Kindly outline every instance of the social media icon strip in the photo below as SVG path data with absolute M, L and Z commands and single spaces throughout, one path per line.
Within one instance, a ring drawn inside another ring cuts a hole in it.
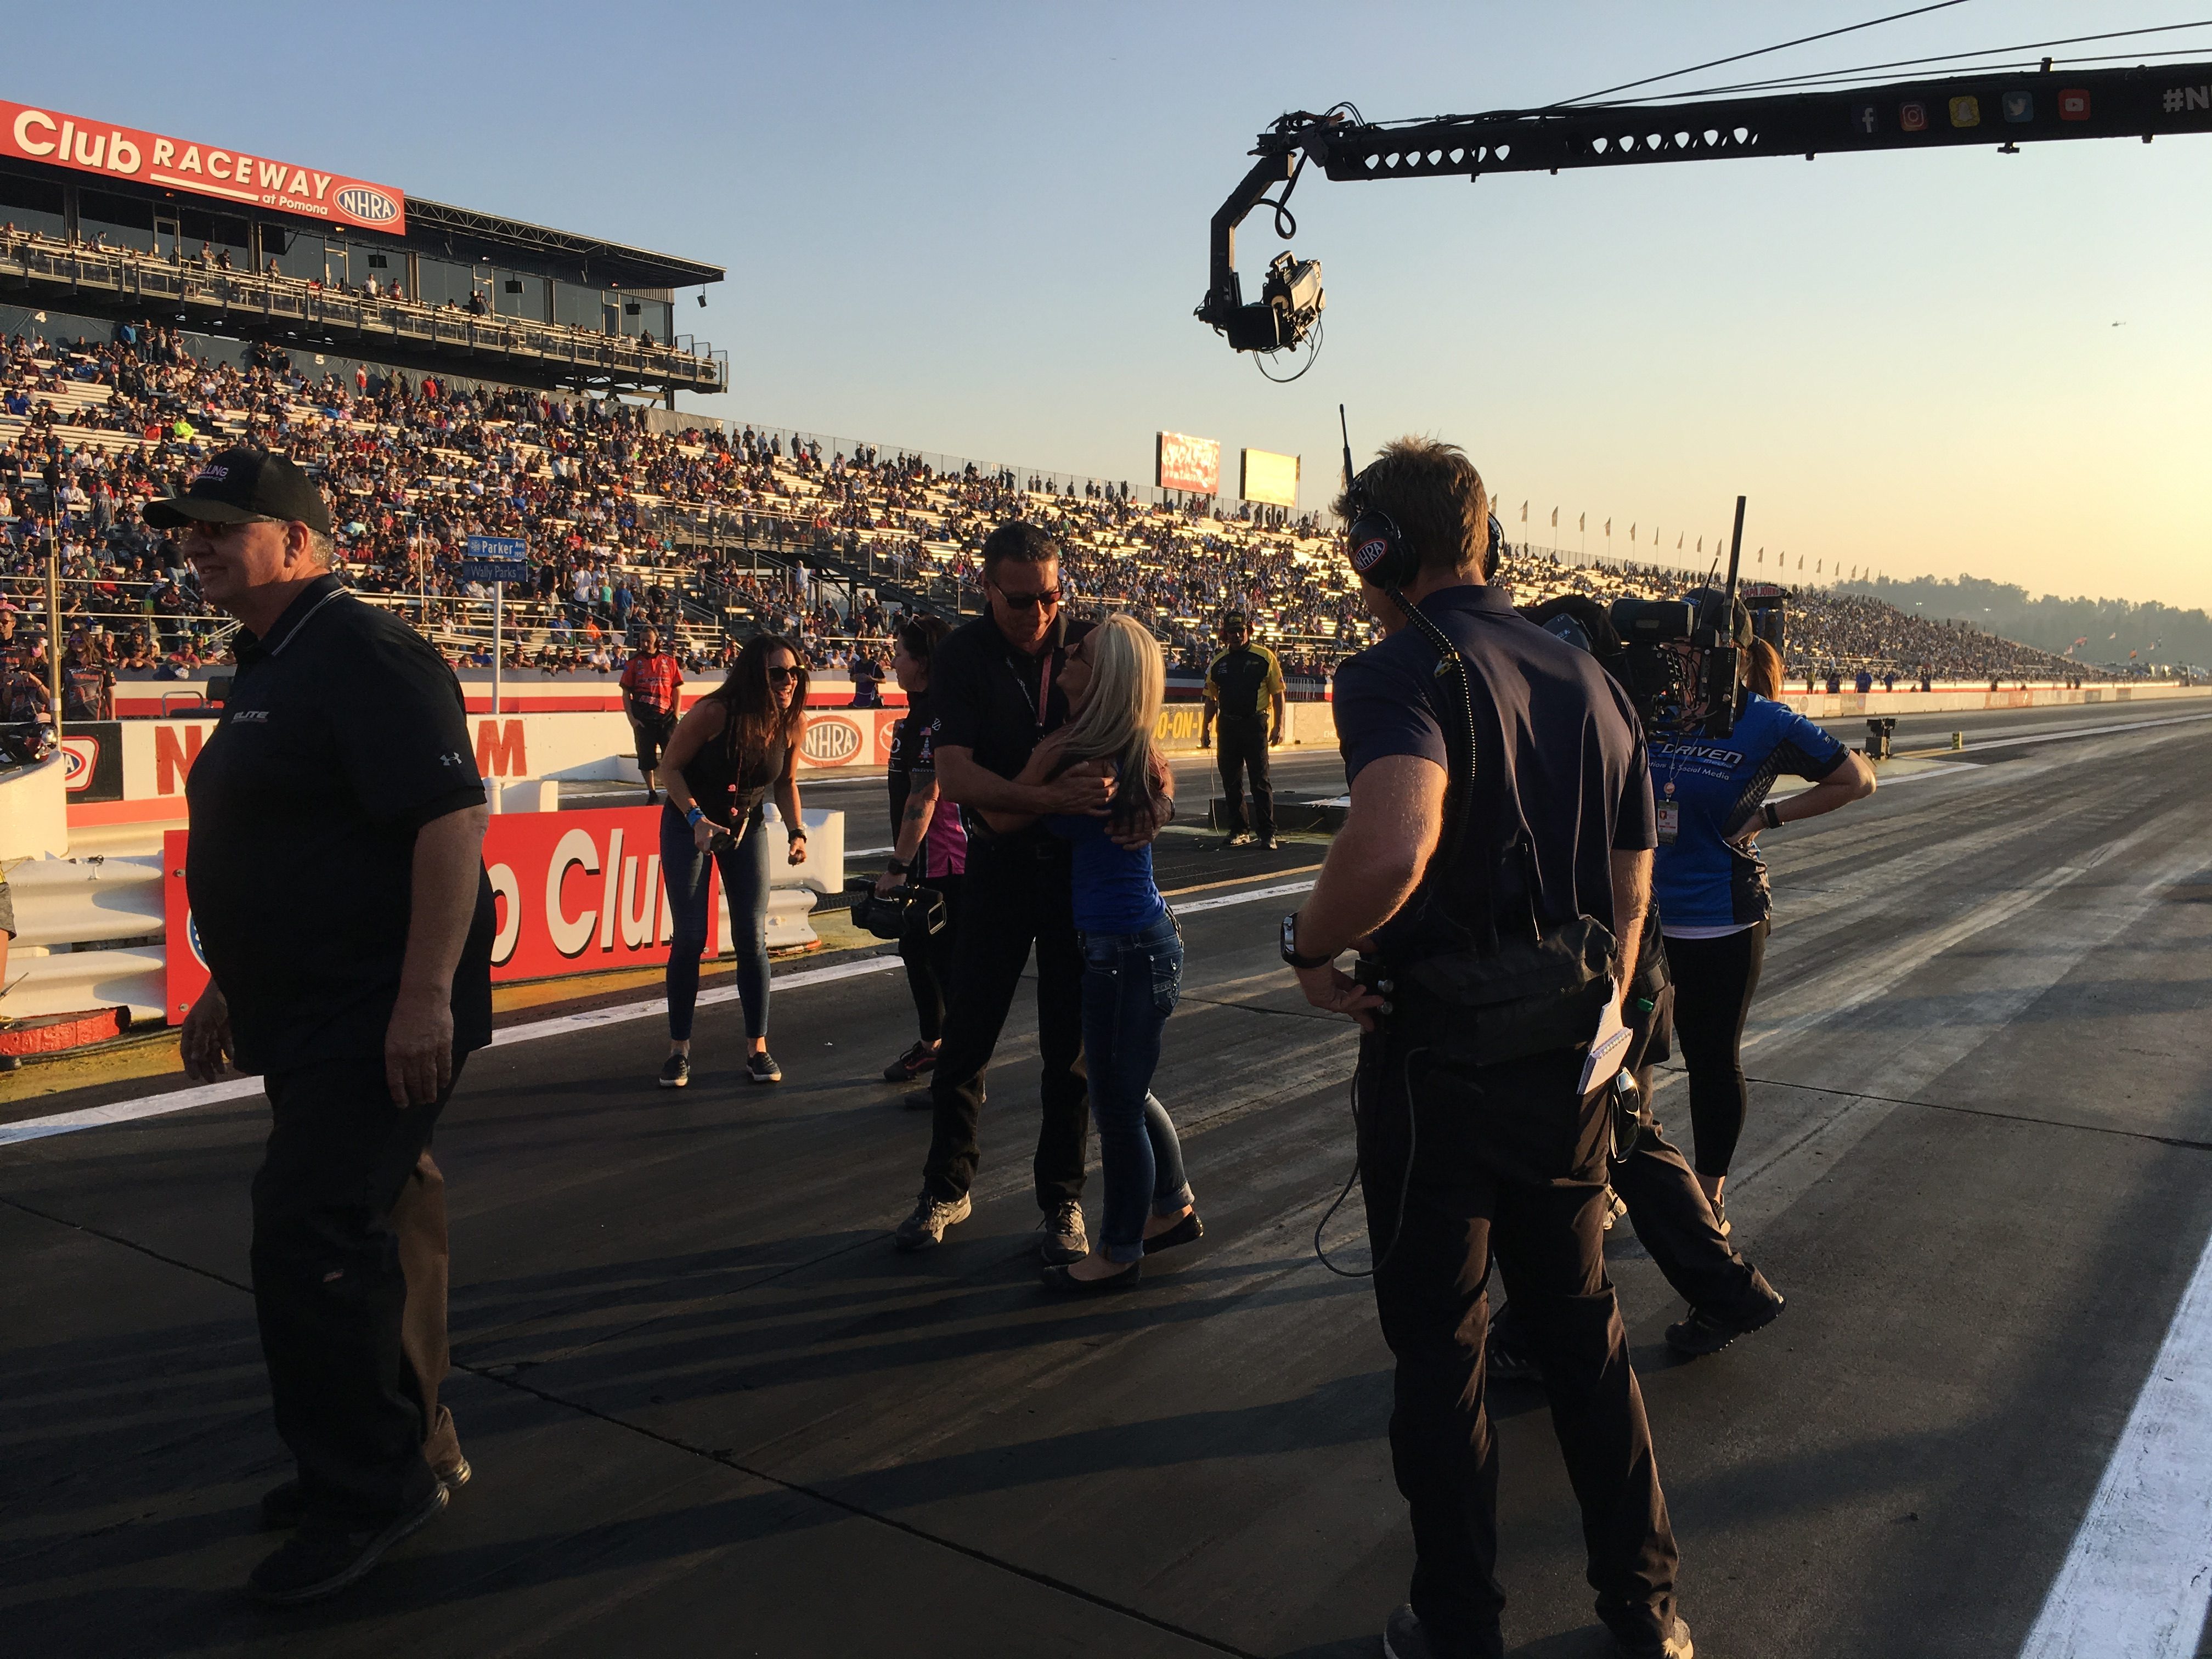
M 1980 114 L 1978 97 L 1971 95 L 1951 98 L 1948 104 L 1950 123 L 1954 129 L 1975 127 L 1980 124 Z
M 2033 93 L 2026 91 L 2008 91 L 2002 94 L 2002 111 L 2004 118 L 2008 123 L 2020 124 L 2030 122 L 2034 118 L 2034 101 Z
M 1909 132 L 1924 131 L 1928 126 L 1928 113 L 1925 106 L 1918 102 L 1905 102 L 1900 107 L 1900 125 L 1903 131 Z
M 1872 104 L 1860 104 L 1853 106 L 1850 120 L 1853 131 L 1860 136 L 1871 137 L 1880 131 L 1880 116 L 1878 107 Z
M 2076 121 L 2090 119 L 2091 112 L 2090 93 L 2086 89 L 2062 89 L 2058 95 L 2058 111 L 2061 120 Z

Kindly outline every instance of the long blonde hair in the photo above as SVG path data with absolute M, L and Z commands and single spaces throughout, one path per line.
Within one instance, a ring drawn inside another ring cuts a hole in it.
M 1152 633 L 1129 616 L 1118 613 L 1109 616 L 1084 641 L 1092 676 L 1085 704 L 1068 726 L 1061 757 L 1063 765 L 1104 757 L 1116 763 L 1117 783 L 1112 815 L 1120 817 L 1141 808 L 1150 809 L 1160 791 L 1164 769 L 1157 752 L 1155 733 L 1164 701 L 1165 671 L 1162 650 Z

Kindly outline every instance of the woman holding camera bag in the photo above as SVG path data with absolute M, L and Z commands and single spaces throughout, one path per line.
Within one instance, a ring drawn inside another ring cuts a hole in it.
M 1044 1267 L 1042 1283 L 1054 1292 L 1087 1295 L 1133 1288 L 1145 1255 L 1193 1241 L 1202 1235 L 1172 1120 L 1149 1087 L 1159 1058 L 1163 1029 L 1178 999 L 1182 956 L 1181 933 L 1154 880 L 1150 844 L 1127 849 L 1114 842 L 1110 830 L 1138 816 L 1163 820 L 1172 808 L 1172 775 L 1152 741 L 1164 696 L 1164 663 L 1157 640 L 1131 617 L 1112 615 L 1069 649 L 1060 679 L 1072 711 L 1069 723 L 1040 742 L 1017 782 L 1047 783 L 1081 761 L 1109 762 L 1118 784 L 1106 817 L 1048 816 L 1044 828 L 1073 843 L 1073 911 L 1084 954 L 1083 1042 L 1089 1092 L 1104 1173 L 1104 1211 L 1098 1243 L 1080 1261 Z M 1033 816 L 985 811 L 990 828 L 1009 834 L 1035 823 Z
M 912 1083 L 936 1066 L 966 868 L 967 837 L 959 808 L 942 800 L 935 775 L 928 670 L 934 647 L 951 630 L 942 617 L 924 617 L 907 621 L 896 631 L 892 670 L 908 700 L 908 713 L 896 726 L 887 771 L 894 846 L 888 867 L 874 885 L 877 894 L 886 897 L 904 887 L 927 888 L 943 896 L 945 925 L 933 935 L 922 925 L 923 906 L 909 909 L 910 926 L 901 939 L 901 951 L 917 1012 L 919 1039 L 883 1072 L 885 1081 Z M 922 1092 L 908 1101 L 918 1109 L 928 1108 L 930 1099 Z
M 684 716 L 664 752 L 661 781 L 666 794 L 660 829 L 661 866 L 674 929 L 666 975 L 671 1045 L 657 1081 L 665 1088 L 688 1086 L 693 1015 L 709 918 L 710 868 L 720 867 L 736 942 L 736 974 L 749 1043 L 744 1073 L 749 1083 L 773 1084 L 782 1075 L 766 1046 L 770 987 L 765 933 L 770 873 L 763 805 L 772 792 L 789 841 L 788 863 L 804 861 L 806 842 L 795 776 L 808 684 L 808 673 L 795 646 L 775 635 L 757 635 L 745 643 L 724 683 Z
M 1675 992 L 1674 1034 L 1689 1079 L 1695 1171 L 1723 1234 L 1729 1233 L 1723 1188 L 1747 1112 L 1748 1097 L 1740 1048 L 1770 929 L 1771 896 L 1756 836 L 1837 810 L 1874 792 L 1876 780 L 1870 763 L 1779 700 L 1779 657 L 1752 650 L 1747 611 L 1738 602 L 1734 632 L 1753 667 L 1742 708 L 1725 741 L 1705 736 L 1704 653 L 1682 645 L 1682 684 L 1697 690 L 1684 697 L 1680 720 L 1649 734 L 1650 768 L 1658 820 L 1653 884 Z M 1765 799 L 1775 780 L 1784 773 L 1802 777 L 1813 787 L 1779 804 Z M 1686 596 L 1692 602 L 1718 608 L 1723 596 L 1704 588 Z

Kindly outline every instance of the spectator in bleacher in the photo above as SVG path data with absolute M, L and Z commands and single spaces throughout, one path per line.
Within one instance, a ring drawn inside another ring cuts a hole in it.
M 808 674 L 795 646 L 765 634 L 749 641 L 724 684 L 701 699 L 679 722 L 661 760 L 666 793 L 660 832 L 662 866 L 674 929 L 666 973 L 671 1043 L 659 1080 L 661 1087 L 687 1087 L 700 959 L 708 939 L 709 867 L 719 867 L 734 937 L 737 981 L 746 1029 L 745 1077 L 750 1084 L 775 1084 L 783 1075 L 767 1047 L 770 988 L 765 933 L 770 880 L 763 804 L 772 793 L 788 839 L 788 863 L 803 863 L 807 844 L 796 779 L 796 763 L 804 731 Z
M 73 642 L 65 648 L 62 661 L 64 726 L 87 721 L 113 720 L 114 674 L 96 648 L 87 642 Z
M 660 648 L 659 630 L 649 627 L 643 631 L 639 647 L 624 666 L 619 682 L 635 740 L 635 756 L 646 787 L 647 805 L 657 800 L 657 774 L 661 752 L 673 735 L 679 714 L 683 671 L 676 658 Z

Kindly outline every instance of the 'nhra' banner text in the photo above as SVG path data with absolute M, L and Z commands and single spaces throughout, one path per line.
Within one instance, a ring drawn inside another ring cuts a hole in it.
M 0 100 L 0 155 L 123 178 L 254 208 L 400 235 L 405 233 L 405 197 L 395 189 L 273 158 Z

